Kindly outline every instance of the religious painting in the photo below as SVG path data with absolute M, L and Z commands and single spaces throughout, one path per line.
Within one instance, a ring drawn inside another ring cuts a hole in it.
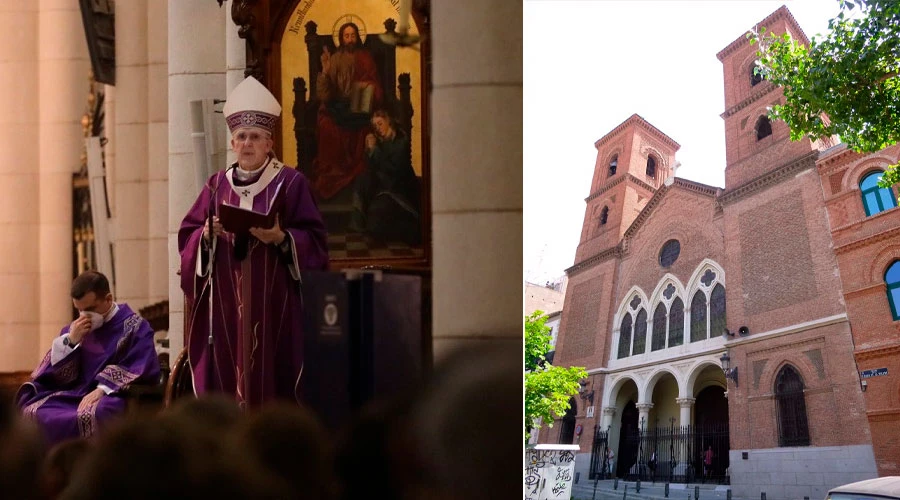
M 282 160 L 289 165 L 296 165 L 309 179 L 312 190 L 327 227 L 330 260 L 353 265 L 394 264 L 425 262 L 428 241 L 427 206 L 428 177 L 426 145 L 427 134 L 423 131 L 424 94 L 423 54 L 420 47 L 394 44 L 400 19 L 401 0 L 299 0 L 294 3 L 280 36 L 278 86 L 283 109 L 281 126 Z M 420 29 L 411 16 L 409 34 L 418 36 Z

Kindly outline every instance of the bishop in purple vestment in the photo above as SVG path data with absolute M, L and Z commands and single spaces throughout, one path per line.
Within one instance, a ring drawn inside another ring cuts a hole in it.
M 97 271 L 85 271 L 74 280 L 71 292 L 75 308 L 80 311 L 80 316 L 71 324 L 64 327 L 39 365 L 32 374 L 32 378 L 19 389 L 16 400 L 23 413 L 37 422 L 50 444 L 77 437 L 90 437 L 112 418 L 124 411 L 125 401 L 117 395 L 120 390 L 132 383 L 158 383 L 160 368 L 154 345 L 153 332 L 148 322 L 135 312 L 126 304 L 115 304 L 107 278 Z
M 183 220 L 178 236 L 181 259 L 181 284 L 189 306 L 188 329 L 185 340 L 196 393 L 223 392 L 234 395 L 239 404 L 252 407 L 277 399 L 301 401 L 300 379 L 303 365 L 302 305 L 300 290 L 300 270 L 325 269 L 328 263 L 325 226 L 311 194 L 308 181 L 300 172 L 281 163 L 272 154 L 272 128 L 281 108 L 268 90 L 250 76 L 233 91 L 224 110 L 232 136 L 232 147 L 238 162 L 210 177 L 199 196 Z M 277 210 L 274 226 L 235 233 L 226 231 L 218 219 L 222 202 L 262 213 Z

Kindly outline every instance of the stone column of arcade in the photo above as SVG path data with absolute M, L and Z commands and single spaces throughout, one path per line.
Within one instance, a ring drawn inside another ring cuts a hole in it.
M 683 426 L 692 425 L 691 415 L 691 411 L 694 404 L 696 400 L 695 398 L 680 398 L 675 401 L 680 406 L 680 414 L 679 425 Z
M 650 410 L 655 406 L 651 403 L 639 403 L 635 405 L 639 411 L 639 416 L 638 421 L 642 431 L 650 427 L 650 423 L 649 414 Z

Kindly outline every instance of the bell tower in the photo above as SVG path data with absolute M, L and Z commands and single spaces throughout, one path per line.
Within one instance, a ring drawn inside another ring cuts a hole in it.
M 675 171 L 675 152 L 680 148 L 679 144 L 638 115 L 634 114 L 593 144 L 598 152 L 590 193 L 586 200 L 586 210 L 580 243 L 576 252 L 576 263 L 618 244 L 631 224 L 653 195 Z
M 758 45 L 751 45 L 746 35 L 742 35 L 716 55 L 723 65 L 724 79 L 725 110 L 721 115 L 725 122 L 726 157 L 725 190 L 733 189 L 784 165 L 816 149 L 808 138 L 794 142 L 790 141 L 788 126 L 781 120 L 770 121 L 767 115 L 770 106 L 784 102 L 782 89 L 755 74 Z M 808 45 L 809 41 L 788 9 L 783 6 L 755 25 L 757 29 L 766 27 L 766 33 L 787 34 L 795 40 Z

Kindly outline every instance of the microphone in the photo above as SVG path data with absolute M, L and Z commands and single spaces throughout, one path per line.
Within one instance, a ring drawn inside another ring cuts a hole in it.
M 218 178 L 214 188 L 211 191 L 211 196 L 208 208 L 208 217 L 207 219 L 209 239 L 210 243 L 215 235 L 213 229 L 213 217 L 215 213 L 216 196 L 223 178 L 227 176 L 229 171 L 237 167 L 237 163 L 234 163 L 225 169 L 223 176 Z

